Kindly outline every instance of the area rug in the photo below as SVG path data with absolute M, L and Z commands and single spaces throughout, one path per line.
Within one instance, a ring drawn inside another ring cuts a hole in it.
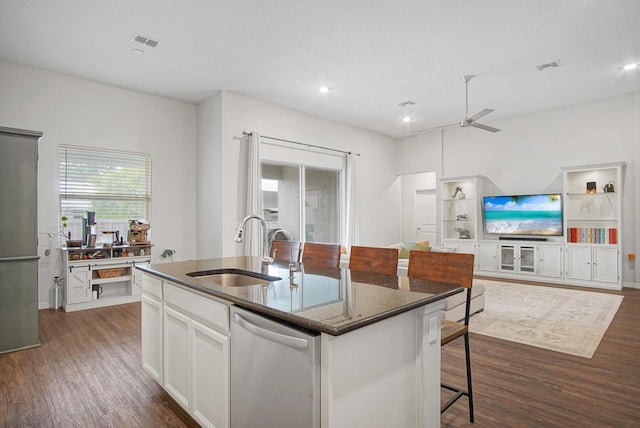
M 476 333 L 587 358 L 592 357 L 609 325 L 623 300 L 623 296 L 603 293 L 522 284 L 483 280 L 474 280 L 474 284 L 481 283 L 485 286 L 485 310 L 471 317 L 470 322 L 470 331 Z

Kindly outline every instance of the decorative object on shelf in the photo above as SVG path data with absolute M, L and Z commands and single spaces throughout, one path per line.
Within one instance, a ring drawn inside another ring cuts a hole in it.
M 173 263 L 173 259 L 172 257 L 176 252 L 175 250 L 171 249 L 166 249 L 159 255 L 163 258 L 165 258 L 169 257 Z
M 464 221 L 468 220 L 468 215 L 465 213 L 464 213 L 457 215 L 456 218 L 457 221 Z
M 465 199 L 466 195 L 465 195 L 461 186 L 457 186 L 453 195 L 452 196 L 453 199 L 455 199 L 457 195 L 459 199 Z
M 613 179 L 606 184 L 603 187 L 603 191 L 606 193 L 611 193 L 615 192 L 615 187 Z
M 586 193 L 589 194 L 593 194 L 597 193 L 597 191 L 596 182 L 587 182 L 586 185 Z
M 459 239 L 471 239 L 470 231 L 468 229 L 459 227 L 454 227 L 454 229 L 453 230 L 459 233 Z

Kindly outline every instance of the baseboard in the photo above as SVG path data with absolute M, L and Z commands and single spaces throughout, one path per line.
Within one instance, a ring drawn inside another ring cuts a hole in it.
M 640 289 L 640 283 L 628 282 L 623 282 L 622 286 L 625 288 Z

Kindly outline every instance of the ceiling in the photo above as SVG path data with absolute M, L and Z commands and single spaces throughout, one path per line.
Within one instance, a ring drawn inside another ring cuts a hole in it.
M 640 0 L 179 0 L 55 0 L 1 0 L 0 5 L 0 60 L 11 62 L 194 103 L 208 99 L 216 90 L 227 90 L 267 102 L 394 137 L 412 135 L 416 130 L 459 122 L 465 113 L 464 74 L 477 76 L 469 83 L 469 114 L 489 107 L 497 110 L 480 121 L 490 126 L 493 120 L 632 92 L 640 90 L 640 69 L 625 72 L 620 67 L 629 62 L 640 62 Z M 155 49 L 132 41 L 135 33 L 159 41 Z M 538 71 L 535 66 L 559 60 L 561 67 Z M 328 94 L 319 94 L 318 88 L 324 84 L 331 88 Z M 405 114 L 414 117 L 408 125 L 401 120 Z M 409 100 L 416 104 L 405 108 L 398 105 Z M 484 132 L 470 127 L 469 132 Z

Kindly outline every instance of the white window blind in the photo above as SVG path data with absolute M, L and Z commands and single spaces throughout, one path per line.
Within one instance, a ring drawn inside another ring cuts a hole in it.
M 120 230 L 122 235 L 128 228 L 128 220 L 149 220 L 151 197 L 151 158 L 149 154 L 60 145 L 58 153 L 59 159 L 59 183 L 60 215 L 69 218 L 68 227 L 75 236 L 82 233 L 82 219 L 88 211 L 95 212 L 99 230 Z

